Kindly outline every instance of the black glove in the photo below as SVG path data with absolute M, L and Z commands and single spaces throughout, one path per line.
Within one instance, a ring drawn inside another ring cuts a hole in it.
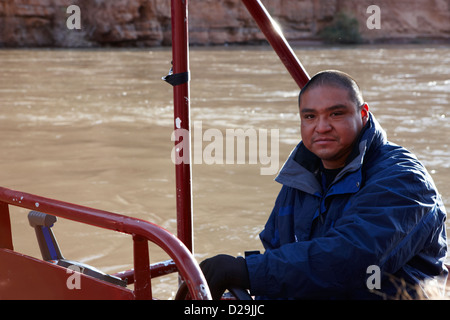
M 200 267 L 204 274 L 211 292 L 212 298 L 215 300 L 219 300 L 226 289 L 232 287 L 237 287 L 245 289 L 249 289 L 250 285 L 249 277 L 246 262 L 243 257 L 235 257 L 223 254 L 221 254 L 205 260 L 200 263 Z

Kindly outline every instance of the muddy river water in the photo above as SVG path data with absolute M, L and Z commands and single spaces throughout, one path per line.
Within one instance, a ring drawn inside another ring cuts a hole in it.
M 173 127 L 172 87 L 160 79 L 170 71 L 171 49 L 119 50 L 60 50 L 0 50 L 0 186 L 149 220 L 176 234 L 175 173 L 171 155 L 174 143 L 171 139 Z M 450 208 L 450 46 L 409 45 L 405 46 L 377 46 L 296 48 L 296 53 L 310 74 L 326 69 L 340 69 L 354 76 L 362 88 L 365 99 L 392 141 L 413 151 L 426 166 L 434 179 L 446 206 Z M 201 134 L 208 132 L 225 134 L 226 130 L 253 129 L 260 139 L 262 132 L 278 132 L 277 144 L 269 144 L 271 165 L 278 169 L 300 138 L 297 105 L 298 88 L 272 50 L 267 47 L 221 47 L 217 48 L 193 48 L 190 55 L 191 67 L 191 120 L 199 133 L 196 148 L 205 156 L 209 142 L 201 139 Z M 247 250 L 262 249 L 258 236 L 270 213 L 280 185 L 274 181 L 274 173 L 262 174 L 261 168 L 268 167 L 259 156 L 252 164 L 247 157 L 244 164 L 219 162 L 227 156 L 219 153 L 211 154 L 217 161 L 200 161 L 193 164 L 194 250 L 198 260 L 220 253 L 238 255 Z M 132 241 L 128 236 L 59 219 L 53 229 L 65 258 L 83 262 L 110 273 L 132 268 Z M 29 255 L 40 257 L 35 235 L 26 218 L 27 210 L 11 208 L 15 249 Z M 176 288 L 176 277 L 171 276 L 155 281 L 154 293 L 158 297 L 171 298 Z M 166 254 L 151 245 L 151 262 L 168 259 Z

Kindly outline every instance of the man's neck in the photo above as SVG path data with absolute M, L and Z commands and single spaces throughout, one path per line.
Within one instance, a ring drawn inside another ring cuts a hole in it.
M 322 186 L 325 190 L 328 189 L 329 185 L 333 182 L 336 177 L 343 168 L 344 166 L 337 168 L 329 169 L 324 167 L 322 162 L 320 167 L 320 171 L 321 173 L 320 177 L 322 185 Z

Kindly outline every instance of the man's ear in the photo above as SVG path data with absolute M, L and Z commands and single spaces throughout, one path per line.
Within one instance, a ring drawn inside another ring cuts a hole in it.
M 366 124 L 369 118 L 369 107 L 367 103 L 363 103 L 365 104 L 361 107 L 361 116 L 363 123 L 363 127 Z

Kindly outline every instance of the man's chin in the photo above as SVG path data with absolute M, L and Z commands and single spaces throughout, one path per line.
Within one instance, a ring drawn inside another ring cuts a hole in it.
M 336 155 L 336 153 L 331 150 L 325 149 L 318 149 L 311 152 L 315 153 L 314 154 L 322 160 L 325 161 L 332 161 L 335 159 Z

